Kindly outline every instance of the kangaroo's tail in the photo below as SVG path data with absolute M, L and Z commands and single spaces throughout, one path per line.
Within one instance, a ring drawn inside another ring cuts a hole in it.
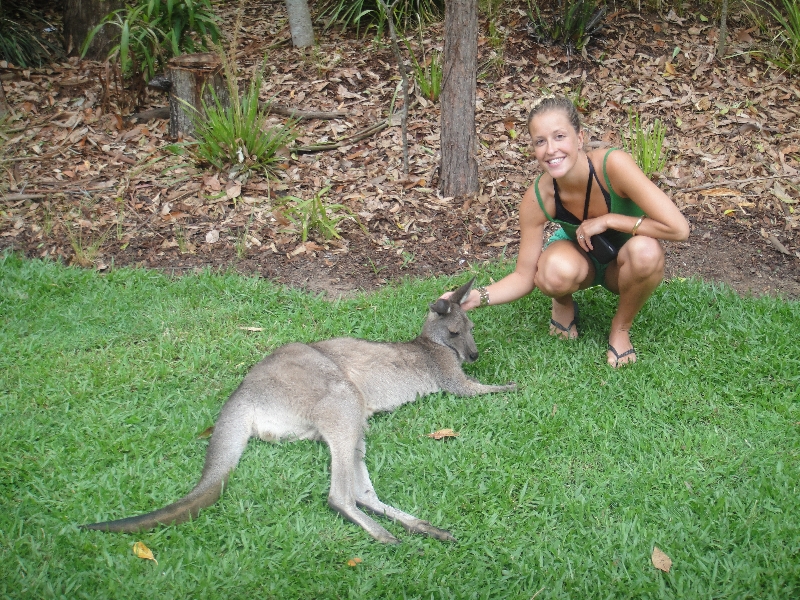
M 135 532 L 154 528 L 159 525 L 167 525 L 178 524 L 197 517 L 200 510 L 215 503 L 221 495 L 230 473 L 236 466 L 252 433 L 252 417 L 242 412 L 249 412 L 243 406 L 225 405 L 217 422 L 208 447 L 202 475 L 200 480 L 191 492 L 179 500 L 161 509 L 138 516 L 111 521 L 82 525 L 81 528 L 113 532 Z

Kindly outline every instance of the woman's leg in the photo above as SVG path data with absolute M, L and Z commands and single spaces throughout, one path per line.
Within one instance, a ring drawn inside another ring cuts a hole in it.
M 551 324 L 550 333 L 568 339 L 577 338 L 578 332 L 575 320 L 575 310 L 571 295 L 580 289 L 584 289 L 592 284 L 595 274 L 593 265 L 584 252 L 573 241 L 560 240 L 550 244 L 543 251 L 539 259 L 535 281 L 536 287 L 545 295 L 552 298 L 552 320 L 562 325 L 563 329 Z
M 664 251 L 657 239 L 641 236 L 631 238 L 620 250 L 617 260 L 607 268 L 605 278 L 605 286 L 612 291 L 619 294 L 619 302 L 617 310 L 612 320 L 609 336 L 609 343 L 620 356 L 633 349 L 629 334 L 635 317 L 664 278 Z M 618 359 L 609 349 L 607 358 L 610 365 L 615 366 L 637 361 L 635 352 Z

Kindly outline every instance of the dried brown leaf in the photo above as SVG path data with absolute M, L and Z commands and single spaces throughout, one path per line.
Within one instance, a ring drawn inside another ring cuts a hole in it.
M 214 426 L 213 425 L 208 427 L 200 433 L 197 436 L 198 439 L 203 439 L 208 438 L 212 435 L 214 430 Z
M 742 192 L 733 189 L 720 187 L 721 188 L 714 188 L 706 190 L 702 190 L 700 193 L 705 196 L 741 196 Z
M 158 564 L 151 550 L 142 542 L 138 541 L 133 546 L 133 552 L 135 556 L 142 559 L 151 560 L 157 565 Z
M 460 434 L 451 429 L 446 428 L 427 434 L 427 437 L 439 440 L 447 438 L 458 437 Z
M 668 574 L 672 565 L 672 560 L 662 551 L 658 547 L 654 547 L 651 558 L 652 563 L 654 567 Z

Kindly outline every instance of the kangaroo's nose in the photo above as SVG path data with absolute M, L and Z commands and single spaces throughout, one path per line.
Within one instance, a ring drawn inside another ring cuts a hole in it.
M 469 353 L 469 356 L 470 362 L 473 362 L 477 360 L 479 356 L 479 355 L 478 351 L 473 351 Z

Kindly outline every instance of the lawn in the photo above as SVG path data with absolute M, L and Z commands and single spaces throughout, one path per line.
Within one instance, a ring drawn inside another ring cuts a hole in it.
M 741 298 L 726 288 L 689 280 L 664 283 L 642 311 L 633 336 L 640 363 L 615 372 L 605 364 L 605 337 L 615 298 L 595 288 L 579 294 L 582 337 L 571 343 L 548 337 L 549 301 L 538 293 L 515 303 L 471 313 L 482 358 L 465 369 L 484 383 L 518 382 L 519 391 L 468 399 L 441 392 L 372 419 L 367 436 L 367 465 L 382 500 L 452 531 L 459 542 L 449 544 L 404 532 L 398 525 L 381 520 L 403 543 L 385 547 L 327 508 L 328 450 L 320 443 L 270 444 L 252 440 L 220 501 L 189 523 L 134 535 L 83 531 L 77 525 L 150 511 L 183 496 L 199 477 L 207 441 L 202 434 L 250 366 L 282 343 L 349 335 L 378 340 L 409 340 L 419 332 L 429 302 L 468 277 L 408 281 L 356 299 L 332 302 L 253 278 L 207 272 L 174 279 L 151 271 L 122 269 L 103 274 L 3 254 L 0 259 L 0 597 L 16 598 L 533 598 L 800 598 L 800 304 L 771 298 Z M 479 283 L 504 275 L 509 263 L 478 268 Z M 673 560 L 669 573 L 656 569 L 650 559 L 656 546 Z M 141 540 L 159 563 L 135 557 L 131 548 Z M 450 427 L 461 435 L 436 441 L 425 434 Z

